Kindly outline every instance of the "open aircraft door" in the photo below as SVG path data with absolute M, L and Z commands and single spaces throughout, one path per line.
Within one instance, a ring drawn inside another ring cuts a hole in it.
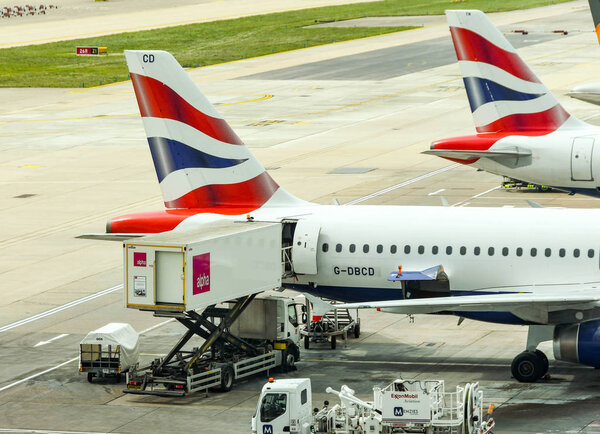
M 592 180 L 592 155 L 594 144 L 594 138 L 588 137 L 578 137 L 573 140 L 571 156 L 571 160 L 572 180 L 577 181 L 588 181 Z
M 317 255 L 318 239 L 320 231 L 320 225 L 310 221 L 302 220 L 298 220 L 294 233 L 292 249 L 292 259 L 294 272 L 298 274 L 308 274 L 312 275 L 317 274 Z

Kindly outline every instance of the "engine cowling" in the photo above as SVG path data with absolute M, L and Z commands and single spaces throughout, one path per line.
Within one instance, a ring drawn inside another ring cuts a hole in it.
M 591 366 L 598 368 L 600 367 L 600 320 L 596 320 L 575 324 L 565 324 L 556 326 L 554 330 L 553 349 L 555 359 Z

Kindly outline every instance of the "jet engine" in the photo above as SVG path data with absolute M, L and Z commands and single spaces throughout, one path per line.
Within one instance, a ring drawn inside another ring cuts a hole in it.
M 574 324 L 565 324 L 556 326 L 554 330 L 553 347 L 554 355 L 555 359 L 581 364 L 598 368 L 600 367 L 600 320 L 595 320 Z

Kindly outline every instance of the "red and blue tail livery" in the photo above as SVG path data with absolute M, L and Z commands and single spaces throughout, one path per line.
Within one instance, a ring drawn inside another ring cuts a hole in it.
M 482 12 L 474 10 L 467 11 L 447 11 L 446 14 L 477 131 L 481 133 L 522 132 L 533 134 L 545 134 L 555 130 L 565 123 L 569 115 L 554 96 L 530 69 L 500 31 L 496 29 Z
M 163 51 L 125 51 L 126 58 L 166 208 L 191 209 L 209 209 L 213 212 L 226 214 L 250 212 L 266 205 L 296 201 L 293 197 L 283 191 L 248 150 L 241 140 L 200 91 L 192 80 L 171 54 Z
M 563 106 L 522 59 L 507 39 L 480 10 L 454 10 L 446 12 L 451 34 L 464 83 L 477 134 L 443 139 L 433 142 L 430 149 L 423 152 L 465 164 L 469 164 L 481 170 L 533 184 L 596 196 L 600 195 L 600 165 L 593 162 L 599 129 L 579 120 L 568 113 Z

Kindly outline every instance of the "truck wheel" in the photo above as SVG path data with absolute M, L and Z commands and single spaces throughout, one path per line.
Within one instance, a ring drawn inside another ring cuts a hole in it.
M 94 374 L 90 372 L 88 372 L 87 376 L 87 380 L 89 383 L 93 383 Z
M 283 358 L 281 367 L 283 372 L 288 372 L 294 370 L 295 360 L 294 354 L 293 353 L 293 349 L 288 347 L 283 354 Z
M 294 361 L 296 362 L 300 361 L 301 356 L 300 354 L 300 350 L 298 346 L 294 344 L 292 347 L 292 352 L 294 356 Z
M 221 392 L 226 392 L 230 391 L 233 385 L 234 379 L 234 372 L 231 366 L 227 365 L 222 368 L 221 373 L 221 382 L 219 390 Z
M 308 350 L 310 346 L 310 338 L 309 336 L 305 336 L 304 341 L 304 348 Z
M 120 383 L 122 380 L 122 376 L 119 372 L 115 377 L 116 383 Z
M 357 323 L 354 327 L 354 338 L 358 339 L 360 336 L 360 323 Z
M 336 349 L 336 336 L 334 335 L 332 336 L 331 337 L 331 349 L 334 350 Z

